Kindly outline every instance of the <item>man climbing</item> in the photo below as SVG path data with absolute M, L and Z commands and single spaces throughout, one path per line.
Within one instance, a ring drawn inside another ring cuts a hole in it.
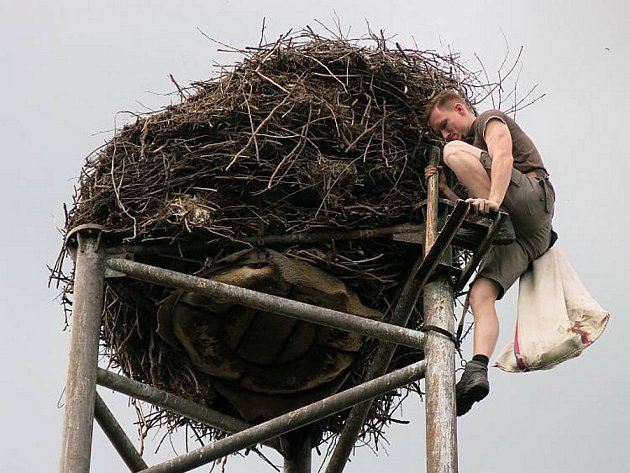
M 432 128 L 448 141 L 443 152 L 443 161 L 454 173 L 460 183 L 467 189 L 469 197 L 466 201 L 482 214 L 501 209 L 509 214 L 516 238 L 509 244 L 492 246 L 483 261 L 477 275 L 470 288 L 469 299 L 475 323 L 472 360 L 467 363 L 462 376 L 456 387 L 457 416 L 461 416 L 469 411 L 474 403 L 486 397 L 489 392 L 488 363 L 497 342 L 499 327 L 495 304 L 535 259 L 542 255 L 552 244 L 552 220 L 555 194 L 540 155 L 532 141 L 512 119 L 498 110 L 489 110 L 476 117 L 463 98 L 455 92 L 446 89 L 430 100 L 425 110 L 425 117 Z M 451 201 L 459 197 L 448 187 L 444 174 L 440 172 L 439 181 L 440 194 Z M 427 178 L 439 171 L 440 167 L 430 166 L 424 170 Z

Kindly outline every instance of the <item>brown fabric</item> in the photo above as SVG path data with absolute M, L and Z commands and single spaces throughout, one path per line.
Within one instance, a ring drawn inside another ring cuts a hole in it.
M 301 405 L 314 396 L 332 394 L 346 378 L 361 349 L 364 339 L 362 335 L 317 325 L 229 302 L 219 296 L 212 297 L 176 290 L 158 306 L 158 333 L 168 343 L 184 351 L 199 370 L 223 380 L 220 384 L 225 395 L 246 418 L 278 412 L 282 405 Z M 242 287 L 372 319 L 380 319 L 383 314 L 364 305 L 358 295 L 337 278 L 308 263 L 288 257 L 269 249 L 252 249 L 232 254 L 212 263 L 200 276 L 222 283 Z M 238 402 L 251 399 L 260 400 L 270 399 L 269 405 L 261 405 L 252 411 Z M 274 395 L 286 396 L 275 400 Z
M 507 126 L 512 140 L 513 167 L 511 180 L 501 207 L 510 214 L 516 235 L 516 241 L 506 246 L 493 246 L 486 255 L 477 275 L 497 282 L 501 288 L 499 300 L 505 293 L 528 268 L 531 262 L 542 255 L 549 248 L 554 210 L 555 193 L 540 155 L 533 142 L 515 121 L 499 110 L 489 110 L 480 114 L 475 120 L 465 140 L 483 151 L 479 159 L 490 174 L 492 162 L 489 155 L 485 135 L 488 124 L 491 120 L 499 120 Z
M 342 375 L 327 383 L 311 389 L 288 394 L 272 394 L 250 391 L 232 383 L 221 380 L 216 380 L 214 386 L 219 393 L 229 401 L 243 419 L 250 422 L 258 422 L 273 418 L 320 400 L 336 393 L 348 377 L 349 372 L 345 371 Z
M 480 114 L 475 120 L 467 137 L 467 141 L 471 141 L 472 145 L 483 150 L 488 151 L 485 135 L 486 128 L 489 122 L 494 119 L 498 119 L 507 126 L 512 138 L 512 150 L 514 161 L 514 168 L 524 173 L 530 172 L 536 170 L 543 170 L 546 177 L 547 173 L 542 160 L 542 159 L 536 147 L 530 138 L 520 127 L 516 122 L 504 113 L 498 110 L 489 110 Z

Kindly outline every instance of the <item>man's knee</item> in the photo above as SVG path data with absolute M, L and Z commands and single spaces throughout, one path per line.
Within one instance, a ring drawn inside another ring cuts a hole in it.
M 453 162 L 458 159 L 460 159 L 463 153 L 463 146 L 464 142 L 458 140 L 447 143 L 444 147 L 443 154 L 444 161 L 447 166 L 452 167 Z
M 489 305 L 494 305 L 500 293 L 501 289 L 498 283 L 490 279 L 482 277 L 478 277 L 475 281 L 470 289 L 469 298 L 470 305 L 474 313 L 476 309 L 481 309 L 486 307 Z
M 467 160 L 479 160 L 479 156 L 482 151 L 463 141 L 455 140 L 446 144 L 443 151 L 443 155 L 444 161 L 449 168 L 453 169 L 459 162 Z

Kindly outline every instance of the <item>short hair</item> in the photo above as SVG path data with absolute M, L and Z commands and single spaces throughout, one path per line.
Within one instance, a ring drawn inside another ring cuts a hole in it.
M 458 102 L 463 104 L 470 109 L 467 100 L 462 97 L 458 92 L 450 89 L 445 89 L 440 92 L 429 100 L 425 107 L 423 117 L 426 123 L 428 122 L 431 114 L 435 108 L 445 108 L 453 105 L 453 104 Z

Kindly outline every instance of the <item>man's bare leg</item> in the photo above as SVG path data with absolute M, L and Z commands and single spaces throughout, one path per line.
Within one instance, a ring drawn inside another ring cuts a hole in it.
M 473 350 L 473 358 L 468 364 L 456 388 L 457 415 L 461 416 L 467 413 L 475 402 L 479 402 L 486 397 L 489 392 L 489 385 L 487 377 L 488 362 L 495 348 L 499 332 L 499 323 L 495 306 L 501 287 L 493 280 L 478 276 L 470 288 L 470 303 L 475 323 Z M 463 184 L 468 191 L 470 197 L 487 199 L 490 192 L 491 183 L 489 175 L 480 160 L 482 150 L 461 141 L 454 141 L 447 144 L 444 149 L 444 162 L 455 174 L 459 182 Z
M 500 286 L 493 280 L 477 276 L 470 290 L 470 302 L 475 322 L 473 356 L 472 360 L 468 362 L 460 380 L 456 386 L 456 407 L 458 416 L 466 414 L 471 408 L 473 404 L 485 398 L 489 393 L 488 370 L 488 363 L 496 345 L 499 332 L 499 324 L 495 304 L 500 291 Z
M 487 278 L 479 277 L 475 281 L 470 290 L 470 302 L 475 322 L 474 345 L 474 355 L 482 354 L 489 358 L 493 352 L 498 338 L 499 326 L 495 305 L 500 289 L 497 283 Z M 444 160 L 448 167 L 456 174 L 457 178 L 467 189 L 471 197 L 478 198 L 488 198 L 491 182 L 487 172 L 480 160 L 482 150 L 462 141 L 451 141 L 444 147 Z
M 490 279 L 482 277 L 477 277 L 470 290 L 470 303 L 472 310 L 475 323 L 473 350 L 473 355 L 484 355 L 489 358 L 491 357 L 496 345 L 499 333 L 499 322 L 495 306 L 500 290 L 499 285 L 494 281 Z
M 487 171 L 481 163 L 480 158 L 482 150 L 462 141 L 451 141 L 444 148 L 444 162 L 455 174 L 459 182 L 463 184 L 468 191 L 470 197 L 475 198 L 488 198 L 491 184 Z

